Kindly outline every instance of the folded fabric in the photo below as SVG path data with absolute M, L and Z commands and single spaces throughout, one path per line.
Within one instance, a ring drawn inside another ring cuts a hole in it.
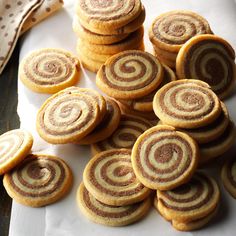
M 0 38 L 1 42 L 0 47 L 0 75 L 10 58 L 19 37 L 21 35 L 30 28 L 34 25 L 42 20 L 57 10 L 61 8 L 63 4 L 63 0 L 26 0 L 22 1 L 10 0 L 0 1 Z

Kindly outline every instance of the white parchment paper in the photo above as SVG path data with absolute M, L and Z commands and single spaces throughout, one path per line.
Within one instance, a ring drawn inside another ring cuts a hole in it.
M 173 229 L 170 224 L 160 217 L 154 209 L 141 221 L 135 224 L 125 227 L 113 228 L 95 224 L 86 219 L 81 213 L 76 204 L 76 190 L 82 179 L 82 173 L 85 166 L 90 157 L 90 152 L 88 147 L 84 147 L 77 145 L 50 145 L 43 141 L 38 135 L 35 129 L 35 120 L 37 111 L 48 95 L 37 94 L 24 87 L 20 81 L 18 83 L 18 93 L 19 97 L 18 112 L 21 122 L 21 126 L 32 132 L 35 141 L 33 147 L 33 153 L 39 152 L 56 155 L 64 159 L 71 166 L 74 176 L 74 181 L 73 188 L 69 195 L 61 201 L 49 206 L 36 209 L 23 206 L 13 201 L 10 226 L 10 236 L 69 236 L 78 235 L 107 236 L 126 235 L 130 236 L 147 235 L 151 236 L 163 235 L 167 236 L 174 235 L 198 235 L 231 236 L 236 234 L 236 200 L 234 200 L 222 189 L 222 198 L 218 214 L 215 220 L 205 228 L 194 232 L 181 233 Z M 214 33 L 228 40 L 236 50 L 236 0 L 141 0 L 145 6 L 147 14 L 145 22 L 145 44 L 147 51 L 151 51 L 152 48 L 147 35 L 148 30 L 154 18 L 161 13 L 171 10 L 180 9 L 187 9 L 195 11 L 205 17 L 209 22 Z M 75 53 L 76 43 L 76 37 L 72 30 L 72 20 L 74 12 L 74 6 L 75 0 L 66 0 L 64 9 L 45 21 L 36 26 L 22 38 L 20 58 L 21 60 L 29 51 L 45 47 L 56 47 L 63 48 Z M 82 87 L 87 87 L 96 88 L 94 81 L 96 75 L 83 69 L 81 80 L 78 85 Z M 226 101 L 232 119 L 236 122 L 236 93 Z M 211 173 L 218 178 L 220 159 L 218 165 L 211 167 Z M 236 146 L 225 154 L 225 157 L 229 156 L 236 155 Z

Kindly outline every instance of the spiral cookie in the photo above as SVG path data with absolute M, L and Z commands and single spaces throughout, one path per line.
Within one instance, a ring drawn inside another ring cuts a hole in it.
M 192 78 L 201 80 L 207 82 L 211 86 L 213 91 L 222 99 L 226 97 L 232 90 L 235 82 L 236 76 L 236 67 L 234 62 L 235 58 L 235 53 L 229 43 L 223 39 L 217 36 L 213 35 L 200 35 L 202 36 L 197 36 L 188 41 L 181 49 L 177 57 L 176 62 L 176 68 L 177 74 L 179 78 Z
M 153 111 L 153 98 L 157 91 L 155 89 L 154 91 L 147 95 L 141 98 L 129 100 L 119 100 L 119 102 L 120 102 L 126 106 L 127 106 L 132 109 L 139 111 L 145 111 L 149 112 Z M 164 65 L 163 66 L 164 72 L 163 79 L 159 87 L 161 87 L 170 82 L 176 80 L 176 77 L 174 72 L 168 66 Z
M 37 120 L 36 127 L 39 134 L 43 139 L 50 143 L 56 144 L 60 143 L 64 143 L 75 142 L 84 137 L 92 131 L 97 125 L 100 120 L 99 116 L 100 114 L 100 110 L 97 102 L 92 96 L 82 93 L 67 93 L 62 91 L 47 99 L 44 103 L 39 110 L 37 116 Z
M 79 144 L 90 144 L 98 142 L 107 138 L 112 135 L 112 133 L 116 130 L 118 126 L 120 121 L 121 113 L 120 109 L 118 105 L 114 100 L 107 98 L 106 99 L 107 109 L 105 113 L 105 115 L 102 120 L 94 130 L 89 134 L 88 135 L 77 142 Z
M 33 139 L 32 135 L 28 132 L 24 130 L 20 129 L 15 129 L 17 130 L 12 130 L 5 133 L 0 136 L 0 175 L 5 173 L 12 169 L 13 168 L 24 159 L 31 149 L 33 143 Z
M 144 217 L 150 209 L 151 203 L 150 198 L 148 198 L 143 201 L 131 205 L 123 206 L 110 206 L 100 202 L 93 197 L 88 191 L 85 187 L 83 183 L 81 183 L 79 188 L 77 192 L 77 201 L 80 208 L 84 215 L 94 222 L 97 223 L 106 225 L 111 226 L 121 226 L 128 225 L 137 221 Z
M 46 48 L 34 51 L 24 58 L 20 64 L 19 71 L 19 76 L 24 85 L 30 89 L 36 92 L 43 93 L 55 93 L 65 88 L 73 85 L 77 83 L 79 76 L 79 72 L 80 68 L 78 59 L 76 58 L 68 52 L 60 49 Z
M 153 104 L 153 108 L 156 115 L 166 124 L 181 128 L 196 128 L 201 127 L 213 122 L 221 113 L 221 105 L 219 100 L 215 93 L 208 87 L 206 83 L 198 82 L 198 80 L 179 80 L 168 83 L 164 86 L 158 91 L 154 97 Z
M 169 219 L 175 220 L 181 222 L 190 222 L 204 217 L 208 215 L 215 210 L 219 202 L 220 196 L 219 188 L 215 180 L 205 174 L 201 173 L 196 173 L 193 177 L 189 182 L 179 187 L 172 190 L 166 191 L 157 191 L 158 205 L 158 209 Z
M 90 24 L 92 28 L 109 29 L 116 29 L 121 27 L 127 24 L 136 18 L 140 14 L 142 7 L 140 0 L 132 0 L 128 1 L 124 0 L 111 0 L 113 1 L 102 0 L 98 1 L 94 0 L 79 0 L 77 3 L 76 11 L 79 17 Z
M 83 178 L 84 184 L 88 190 L 95 198 L 104 203 L 109 205 L 118 206 L 122 206 L 132 204 L 140 201 L 144 199 L 149 195 L 151 191 L 147 188 L 143 186 L 136 177 L 134 173 L 132 168 L 130 154 L 131 156 L 131 150 L 127 149 L 115 149 L 111 150 L 105 151 L 96 155 L 90 160 L 85 169 L 83 174 Z
M 39 207 L 47 205 L 55 202 L 63 197 L 67 194 L 71 187 L 72 183 L 72 174 L 70 169 L 64 161 L 57 157 L 53 156 L 45 155 L 41 155 L 31 154 L 15 169 L 11 172 L 4 175 L 3 183 L 5 188 L 7 192 L 13 199 L 22 204 L 33 207 Z
M 122 115 L 121 118 L 120 123 L 118 127 L 114 133 L 108 138 L 102 141 L 92 145 L 92 153 L 95 154 L 99 152 L 112 149 L 116 149 L 123 148 L 132 149 L 133 146 L 136 140 L 145 130 L 149 129 L 152 125 L 149 121 L 143 118 L 133 116 L 129 115 Z
M 210 142 L 203 144 L 200 145 L 200 154 L 201 158 L 199 160 L 200 164 L 203 164 L 221 155 L 231 148 L 235 141 L 236 137 L 236 129 L 234 123 L 231 121 L 230 121 L 227 127 L 222 135 L 216 139 Z
M 120 99 L 132 99 L 141 97 L 146 95 L 150 93 L 158 87 L 162 81 L 163 77 L 163 68 L 159 61 L 155 57 L 148 53 L 136 50 L 129 50 L 117 54 L 108 59 L 104 65 L 99 69 L 96 79 L 96 83 L 99 88 L 105 93 L 112 97 Z
M 135 143 L 132 150 L 132 165 L 137 178 L 147 187 L 152 189 L 167 190 L 172 189 L 188 181 L 192 176 L 197 166 L 199 157 L 199 152 L 197 144 L 191 137 L 184 133 L 176 131 L 174 127 L 163 125 L 157 125 L 146 131 L 141 135 L 139 137 Z
M 228 160 L 224 163 L 221 173 L 221 179 L 226 190 L 230 193 L 233 198 L 236 198 L 236 163 L 235 158 L 232 158 Z
M 178 52 L 182 45 L 191 38 L 196 35 L 204 34 L 208 34 L 212 33 L 212 32 L 208 23 L 204 18 L 194 12 L 182 10 L 172 11 L 162 14 L 155 19 L 149 31 L 149 37 L 152 43 L 158 47 L 166 50 L 174 52 Z

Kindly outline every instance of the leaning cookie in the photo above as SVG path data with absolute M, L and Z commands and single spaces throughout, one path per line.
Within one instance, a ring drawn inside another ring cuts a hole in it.
M 19 71 L 19 77 L 26 87 L 36 92 L 43 93 L 48 93 L 50 94 L 55 93 L 67 87 L 74 85 L 78 82 L 79 76 L 80 67 L 79 60 L 69 52 L 60 49 L 50 48 L 44 48 L 32 52 L 23 59 L 20 64 Z
M 236 199 L 236 163 L 235 158 L 231 158 L 227 160 L 226 160 L 221 171 L 221 179 L 226 190 L 230 193 L 232 197 Z
M 131 224 L 139 220 L 145 216 L 148 212 L 150 208 L 151 204 L 150 197 L 138 203 L 137 203 L 131 205 L 123 206 L 114 207 L 116 206 L 111 206 L 102 203 L 93 197 L 88 191 L 85 187 L 83 183 L 81 183 L 77 191 L 77 202 L 79 207 L 84 215 L 94 222 L 100 224 L 111 226 L 123 226 Z
M 68 193 L 71 188 L 73 179 L 72 174 L 70 169 L 64 161 L 57 157 L 53 156 L 38 154 L 30 154 L 19 166 L 12 171 L 4 175 L 3 183 L 5 188 L 7 192 L 13 199 L 22 204 L 28 206 L 35 207 L 39 207 L 47 205 L 55 202 L 64 197 Z
M 30 151 L 33 144 L 33 138 L 31 134 L 29 132 L 22 129 L 15 129 L 17 130 L 12 130 L 5 133 L 0 136 L 0 175 L 5 173 L 11 170 L 12 169 L 24 159 Z

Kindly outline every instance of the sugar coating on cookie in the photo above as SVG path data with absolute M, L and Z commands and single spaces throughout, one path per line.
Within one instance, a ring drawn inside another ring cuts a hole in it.
M 212 122 L 220 115 L 221 111 L 221 106 L 220 101 L 217 96 L 210 88 L 207 84 L 197 80 L 192 80 L 179 80 L 168 83 L 159 90 L 154 97 L 153 104 L 153 108 L 155 113 L 161 121 L 169 125 L 181 128 L 196 128 L 204 126 Z
M 208 83 L 211 87 L 214 92 L 222 99 L 228 96 L 235 86 L 236 75 L 235 54 L 234 50 L 228 42 L 218 36 L 214 35 L 200 35 L 194 37 L 185 44 L 181 49 L 176 60 L 176 71 L 179 78 L 192 78 L 204 81 Z
M 30 151 L 33 144 L 33 138 L 31 134 L 27 131 L 22 129 L 15 129 L 17 130 L 12 130 L 5 133 L 0 136 L 0 174 L 4 174 L 12 169 L 24 159 Z
M 166 191 L 157 191 L 158 205 L 158 209 L 161 209 L 162 212 L 164 212 L 165 216 L 170 219 L 182 222 L 190 222 L 199 219 L 208 215 L 215 209 L 219 202 L 220 197 L 220 193 L 219 188 L 215 180 L 207 175 L 203 173 L 196 173 L 191 180 L 187 183 L 176 188 L 172 190 Z
M 129 205 L 140 201 L 144 199 L 149 195 L 151 191 L 142 184 L 136 177 L 132 168 L 131 159 L 131 150 L 127 149 L 114 149 L 102 152 L 101 152 L 93 157 L 88 163 L 85 168 L 83 175 L 83 181 L 85 185 L 88 190 L 95 198 L 104 203 L 110 205 L 116 206 L 120 206 Z
M 152 25 L 149 31 L 149 37 L 152 43 L 156 45 L 160 48 L 162 48 L 170 51 L 177 52 L 183 44 L 191 38 L 196 35 L 205 34 L 210 34 L 211 30 L 209 25 L 207 21 L 201 16 L 193 12 L 184 10 L 177 10 L 164 13 L 159 16 L 154 20 Z
M 221 173 L 221 179 L 226 190 L 230 193 L 233 198 L 236 198 L 236 162 L 234 158 L 230 158 L 229 160 L 226 160 L 223 166 Z
M 174 127 L 163 125 L 157 125 L 146 131 L 141 135 L 139 137 L 133 146 L 131 158 L 134 171 L 138 179 L 147 187 L 152 189 L 167 190 L 172 189 L 188 181 L 192 176 L 197 167 L 199 156 L 199 152 L 197 144 L 191 137 L 184 133 L 176 131 Z
M 108 138 L 100 142 L 91 145 L 93 154 L 95 154 L 99 152 L 112 149 L 116 149 L 123 148 L 132 149 L 133 146 L 137 138 L 146 130 L 152 127 L 152 123 L 151 123 L 147 120 L 146 119 L 130 115 L 124 115 L 124 113 L 121 117 L 121 120 L 119 125 L 115 132 Z
M 44 48 L 32 52 L 24 58 L 20 64 L 19 71 L 19 77 L 26 87 L 36 92 L 43 93 L 55 93 L 67 87 L 74 85 L 78 82 L 79 76 L 80 67 L 79 60 L 69 52 L 60 49 L 52 48 Z
M 99 69 L 96 79 L 96 83 L 99 88 L 105 93 L 112 97 L 120 99 L 129 99 L 138 98 L 148 94 L 154 90 L 159 86 L 162 81 L 163 77 L 163 68 L 159 61 L 154 56 L 149 53 L 136 50 L 128 50 L 115 55 L 108 59 L 104 65 Z
M 125 206 L 112 206 L 102 203 L 92 196 L 89 192 L 85 187 L 83 183 L 81 183 L 77 191 L 77 202 L 80 209 L 84 215 L 94 222 L 100 224 L 111 226 L 123 226 L 128 225 L 137 221 L 144 217 L 148 212 L 150 208 L 151 204 L 150 197 L 138 203 L 133 204 Z
M 84 137 L 92 131 L 96 127 L 100 120 L 100 111 L 98 103 L 91 95 L 83 93 L 73 93 L 62 91 L 47 99 L 41 107 L 38 112 L 37 117 L 36 127 L 39 134 L 43 139 L 50 143 L 56 144 L 63 143 L 75 142 L 79 139 Z
M 47 205 L 53 203 L 57 201 L 66 195 L 70 189 L 72 185 L 72 174 L 70 169 L 66 163 L 58 157 L 46 155 L 38 154 L 30 154 L 25 159 L 17 168 L 10 172 L 4 175 L 3 183 L 5 188 L 7 192 L 13 199 L 22 204 L 33 207 L 39 207 Z

